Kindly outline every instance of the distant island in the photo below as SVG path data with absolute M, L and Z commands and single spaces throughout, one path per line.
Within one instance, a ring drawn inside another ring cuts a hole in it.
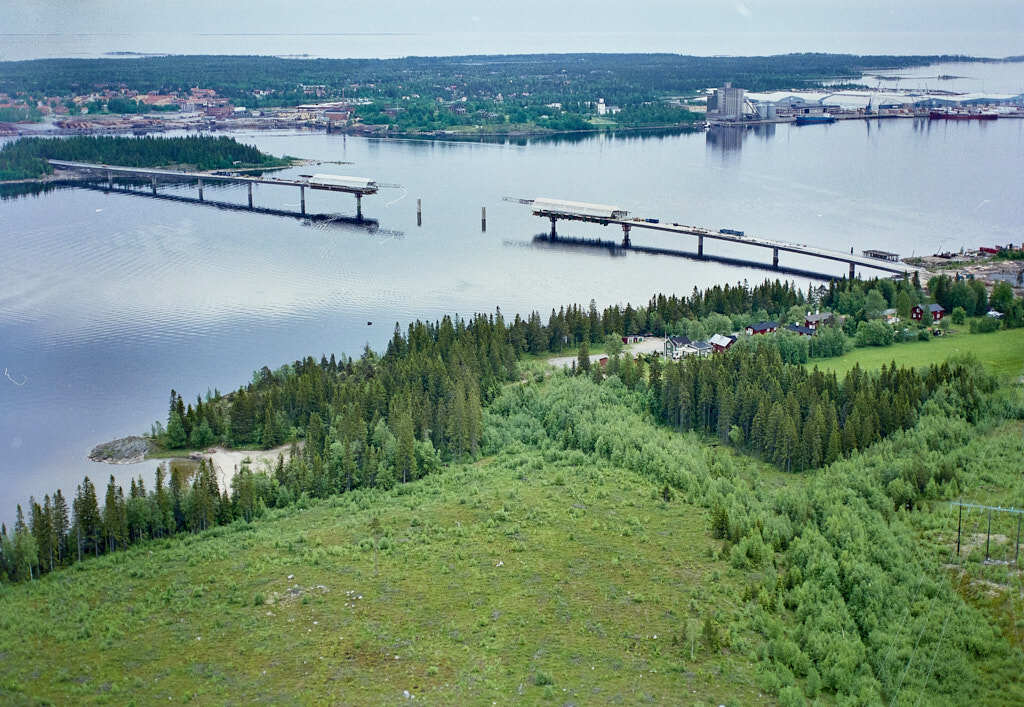
M 170 167 L 201 171 L 231 168 L 239 169 L 256 167 L 273 168 L 288 166 L 296 161 L 290 158 L 277 158 L 228 137 L 196 136 L 168 138 L 143 137 L 77 136 L 60 140 L 44 138 L 27 138 L 6 144 L 0 150 L 0 181 L 36 179 L 52 174 L 54 170 L 47 160 L 51 159 L 137 167 Z

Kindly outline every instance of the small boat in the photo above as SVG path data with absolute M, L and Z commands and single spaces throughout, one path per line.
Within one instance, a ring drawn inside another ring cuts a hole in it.
M 825 114 L 826 115 L 801 115 L 796 117 L 796 125 L 827 124 L 836 122 L 838 120 L 834 116 Z

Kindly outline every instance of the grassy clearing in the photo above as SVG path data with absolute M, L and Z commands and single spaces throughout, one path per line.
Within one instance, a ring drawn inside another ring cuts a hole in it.
M 877 369 L 894 361 L 901 366 L 925 366 L 942 362 L 954 355 L 971 353 L 1000 377 L 1015 378 L 1024 373 L 1024 329 L 1013 329 L 984 334 L 969 334 L 965 332 L 933 339 L 927 342 L 912 342 L 897 344 L 887 347 L 858 348 L 838 358 L 811 361 L 808 365 L 817 367 L 825 371 L 834 371 L 841 377 L 857 364 L 866 369 Z
M 309 508 L 278 511 L 251 525 L 240 523 L 192 537 L 147 543 L 29 584 L 0 587 L 0 700 L 10 703 L 40 700 L 61 703 L 184 702 L 396 702 L 406 689 L 419 700 L 438 703 L 680 701 L 748 704 L 765 700 L 755 685 L 754 635 L 734 627 L 746 574 L 710 558 L 717 543 L 708 536 L 706 511 L 680 501 L 664 502 L 655 487 L 631 472 L 600 465 L 577 466 L 544 460 L 539 452 L 526 452 L 456 467 L 391 493 L 357 492 Z M 697 639 L 693 662 L 689 646 L 674 645 L 691 623 L 712 615 L 725 648 L 711 651 Z M 376 514 L 383 529 L 376 564 L 370 521 Z

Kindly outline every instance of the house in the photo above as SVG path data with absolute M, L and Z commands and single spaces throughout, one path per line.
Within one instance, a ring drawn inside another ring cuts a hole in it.
M 714 353 L 719 353 L 728 349 L 731 345 L 735 343 L 736 339 L 735 337 L 718 334 L 716 334 L 709 339 L 709 342 L 712 346 Z
M 882 318 L 889 324 L 894 324 L 899 323 L 900 319 L 898 315 L 897 309 L 893 308 L 885 309 L 881 313 Z
M 778 322 L 770 321 L 766 321 L 750 325 L 746 327 L 746 334 L 749 335 L 773 333 L 777 330 L 779 325 Z
M 682 347 L 681 354 L 683 357 L 693 355 L 699 357 L 703 357 L 710 356 L 714 351 L 712 344 L 707 341 L 693 341 Z
M 793 323 L 786 326 L 786 330 L 797 334 L 801 336 L 814 336 L 817 330 Z
M 818 312 L 812 313 L 808 312 L 805 318 L 804 325 L 807 328 L 816 330 L 820 325 L 829 324 L 833 321 L 834 315 L 830 312 Z
M 644 335 L 632 335 L 622 336 L 622 343 L 625 344 L 642 343 L 644 340 Z
M 930 304 L 923 307 L 920 305 L 915 305 L 911 311 L 911 318 L 917 321 L 922 321 L 926 311 L 930 314 L 933 322 L 941 321 L 945 314 L 945 310 L 940 304 Z
M 991 318 L 998 319 L 1003 319 L 1004 314 L 994 309 L 990 309 L 986 314 L 986 316 Z
M 685 336 L 670 336 L 665 339 L 664 352 L 666 357 L 676 359 L 682 357 L 682 348 L 690 344 L 690 340 Z

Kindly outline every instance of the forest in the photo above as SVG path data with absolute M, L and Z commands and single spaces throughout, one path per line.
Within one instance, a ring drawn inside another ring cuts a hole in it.
M 233 478 L 231 488 L 221 488 L 205 462 L 192 472 L 159 472 L 148 490 L 142 477 L 132 481 L 128 494 L 110 477 L 102 505 L 94 483 L 86 477 L 70 502 L 61 490 L 29 501 L 27 515 L 19 504 L 14 533 L 2 529 L 4 577 L 18 580 L 145 539 L 198 531 L 311 498 L 325 498 L 359 488 L 394 488 L 480 454 L 484 412 L 507 384 L 520 378 L 528 358 L 571 350 L 580 353 L 570 372 L 602 381 L 610 377 L 650 398 L 648 412 L 670 430 L 698 432 L 792 473 L 835 463 L 915 425 L 921 410 L 939 391 L 956 397 L 961 415 L 973 424 L 980 418 L 983 398 L 994 391 L 962 367 L 941 364 L 919 369 L 884 366 L 875 373 L 855 367 L 841 378 L 801 364 L 841 355 L 855 347 L 892 345 L 898 336 L 914 341 L 932 337 L 926 324 L 899 330 L 873 317 L 892 303 L 902 310 L 927 299 L 914 279 L 843 280 L 803 291 L 784 281 L 715 286 L 686 297 L 655 295 L 646 306 L 566 306 L 552 312 L 545 325 L 538 312 L 506 322 L 502 313 L 411 324 L 405 333 L 398 327 L 382 356 L 367 348 L 359 359 L 324 355 L 254 372 L 251 382 L 230 393 L 210 392 L 187 403 L 180 393 L 171 391 L 166 422 L 155 422 L 148 436 L 164 450 L 203 449 L 215 444 L 238 449 L 269 449 L 289 445 L 270 474 L 247 469 Z M 810 338 L 787 333 L 742 338 L 728 355 L 670 361 L 619 356 L 621 333 L 684 334 L 696 339 L 734 331 L 767 318 L 800 322 L 812 307 L 827 307 L 845 318 Z M 1009 329 L 1024 325 L 1024 300 L 998 286 L 983 307 L 1000 307 L 1004 318 L 978 317 L 977 288 L 941 276 L 931 281 L 931 291 L 943 297 L 954 290 L 974 296 L 971 321 Z M 605 347 L 612 357 L 606 368 L 591 365 L 586 353 L 591 345 Z M 866 327 L 884 329 L 884 342 L 863 336 Z
M 594 504 L 621 503 L 584 532 L 642 547 L 660 514 L 682 512 L 713 544 L 700 562 L 722 580 L 728 602 L 702 591 L 665 608 L 672 648 L 632 648 L 669 675 L 698 660 L 705 670 L 727 655 L 737 655 L 747 685 L 793 705 L 820 697 L 858 703 L 993 700 L 992 680 L 1008 686 L 1002 696 L 1024 699 L 1016 682 L 1021 642 L 1009 605 L 976 588 L 1011 586 L 1020 578 L 1014 566 L 986 564 L 977 544 L 951 558 L 949 529 L 939 510 L 952 498 L 1019 504 L 1020 423 L 1024 416 L 1021 393 L 964 355 L 928 367 L 853 368 L 842 377 L 784 359 L 783 336 L 748 337 L 722 355 L 665 362 L 619 355 L 619 332 L 684 331 L 707 333 L 771 315 L 782 321 L 823 305 L 847 314 L 831 331 L 845 351 L 857 342 L 843 331 L 884 304 L 926 301 L 918 282 L 844 281 L 804 291 L 781 281 L 713 287 L 686 297 L 655 295 L 646 306 L 563 306 L 543 325 L 537 313 L 507 322 L 501 313 L 398 326 L 382 355 L 366 349 L 359 359 L 333 355 L 255 371 L 250 382 L 227 395 L 215 391 L 190 403 L 171 390 L 166 424 L 156 423 L 150 437 L 169 448 L 202 448 L 215 442 L 243 448 L 288 446 L 271 470 L 243 466 L 222 489 L 211 466 L 159 468 L 151 486 L 140 476 L 125 490 L 111 476 L 103 495 L 87 477 L 70 498 L 60 490 L 19 508 L 14 529 L 0 528 L 0 569 L 5 580 L 50 591 L 45 576 L 69 565 L 86 570 L 120 554 L 132 567 L 143 561 L 133 548 L 207 547 L 206 542 L 319 509 L 367 524 L 348 549 L 309 548 L 313 566 L 372 562 L 409 551 L 371 513 L 399 504 L 392 514 L 424 514 L 433 502 L 419 493 L 451 482 L 462 500 L 449 499 L 435 512 L 456 514 L 468 524 L 465 488 L 493 482 L 499 503 L 469 530 L 453 524 L 461 549 L 429 562 L 443 572 L 463 572 L 468 553 L 493 532 L 537 560 L 581 536 L 536 546 L 537 533 L 583 517 Z M 1023 300 L 994 291 L 986 304 L 1003 310 L 1000 328 L 1019 326 Z M 565 488 L 569 505 L 539 516 L 513 501 L 537 485 L 537 508 Z M 578 345 L 581 363 L 557 372 L 534 357 Z M 668 601 L 653 576 L 631 603 Z M 426 553 L 433 530 L 417 515 L 406 521 Z M 591 341 L 611 355 L 606 366 L 590 365 L 583 355 Z M 643 513 L 624 491 L 633 483 L 645 484 Z M 934 280 L 931 293 L 948 297 L 959 283 Z M 559 678 L 543 672 L 532 684 L 543 691 Z M 84 633 L 62 628 L 59 641 L 79 640 Z M 264 607 L 265 594 L 231 605 Z M 0 632 L 23 620 L 6 611 Z M 294 547 L 277 535 L 273 548 Z M 452 632 L 434 638 L 448 647 Z
M 226 136 L 150 137 L 75 136 L 62 139 L 36 138 L 24 138 L 6 143 L 0 150 L 0 180 L 32 179 L 52 174 L 53 169 L 46 160 L 51 159 L 135 167 L 179 166 L 197 170 L 205 170 L 244 167 L 277 167 L 291 165 L 292 159 L 276 158 Z
M 195 86 L 215 89 L 219 94 L 248 105 L 256 90 L 276 92 L 270 100 L 281 106 L 306 101 L 300 85 L 321 85 L 346 96 L 396 99 L 413 94 L 431 98 L 450 95 L 449 87 L 458 86 L 462 96 L 528 93 L 543 102 L 593 100 L 602 95 L 607 102 L 630 106 L 654 95 L 690 92 L 729 81 L 753 91 L 801 87 L 837 77 L 859 77 L 862 71 L 900 68 L 952 61 L 973 61 L 963 56 L 868 56 L 805 53 L 762 57 L 702 57 L 665 54 L 558 54 L 439 57 L 411 57 L 396 59 L 288 59 L 265 56 L 169 56 L 126 59 L 46 59 L 0 63 L 0 92 L 52 95 L 83 94 L 95 89 L 125 87 L 140 91 L 186 91 Z

